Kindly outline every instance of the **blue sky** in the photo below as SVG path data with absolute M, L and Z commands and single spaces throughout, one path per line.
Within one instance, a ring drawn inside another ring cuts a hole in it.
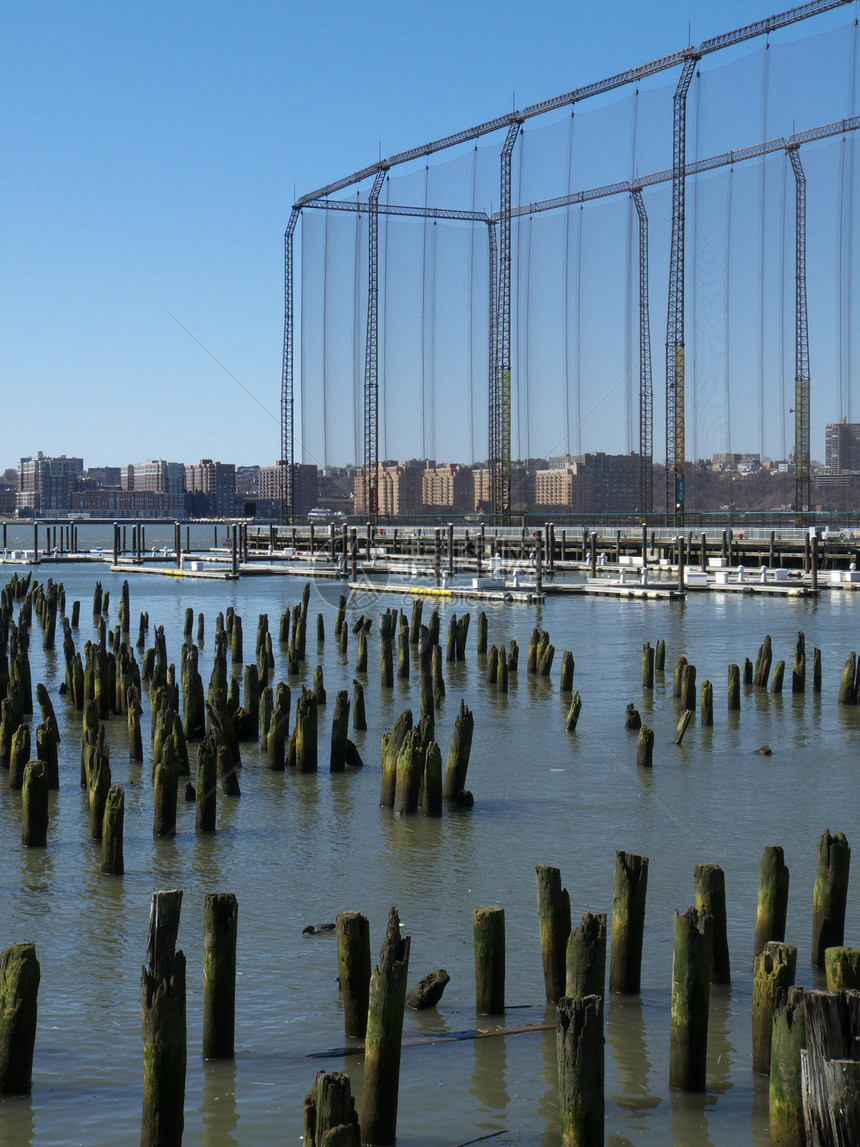
M 4 406 L 2 468 L 35 451 L 82 455 L 86 465 L 119 464 L 157 456 L 191 463 L 204 456 L 242 464 L 273 462 L 279 451 L 279 410 L 283 321 L 283 235 L 293 197 L 396 151 L 638 64 L 693 42 L 768 15 L 774 8 L 737 0 L 700 4 L 670 2 L 541 4 L 485 3 L 222 3 L 27 3 L 5 0 L 0 7 L 0 125 L 3 306 L 0 310 L 0 365 Z M 845 10 L 818 19 L 818 28 L 847 19 Z M 247 394 L 214 359 L 240 380 Z

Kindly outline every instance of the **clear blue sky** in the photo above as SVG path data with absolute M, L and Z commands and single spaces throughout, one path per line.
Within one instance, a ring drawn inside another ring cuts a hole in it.
M 707 5 L 662 0 L 573 4 L 451 3 L 249 3 L 31 2 L 4 0 L 0 8 L 0 211 L 3 285 L 0 332 L 4 430 L 0 469 L 36 451 L 82 455 L 86 465 L 119 464 L 157 456 L 191 463 L 203 456 L 235 462 L 271 464 L 277 456 L 283 320 L 283 234 L 293 198 L 385 155 L 528 104 L 658 56 L 693 42 L 771 14 L 781 6 L 722 0 Z M 251 398 L 174 320 L 179 322 L 255 396 Z

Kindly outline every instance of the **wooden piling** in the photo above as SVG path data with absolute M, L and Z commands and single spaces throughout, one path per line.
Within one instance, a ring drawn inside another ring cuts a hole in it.
M 665 657 L 666 655 L 665 642 L 662 638 L 657 640 L 655 650 L 654 668 L 656 672 L 661 673 L 665 672 Z
M 570 932 L 566 950 L 566 975 L 565 996 L 572 998 L 581 998 L 592 994 L 603 998 L 605 990 L 607 936 L 607 917 L 605 913 L 597 914 L 585 912 L 578 926 Z
M 391 732 L 384 735 L 382 741 L 382 779 L 380 801 L 380 807 L 389 807 L 393 809 L 396 789 L 397 767 L 397 760 L 404 741 L 412 729 L 413 723 L 412 711 L 408 709 L 398 718 Z
M 677 724 L 675 734 L 673 738 L 673 744 L 677 745 L 681 745 L 685 732 L 695 717 L 695 713 L 694 709 L 687 708 L 683 712 Z
M 45 763 L 38 760 L 27 763 L 24 770 L 22 786 L 22 843 L 24 847 L 44 848 L 47 844 L 48 812 L 48 796 L 49 790 L 47 770 Z
M 731 663 L 728 668 L 728 677 L 727 706 L 729 711 L 739 711 L 741 707 L 741 692 L 740 669 L 737 664 Z
M 636 762 L 638 767 L 652 768 L 653 764 L 654 730 L 650 727 L 644 724 L 640 726 L 637 742 Z
M 348 736 L 350 704 L 348 690 L 340 690 L 337 694 L 332 721 L 331 736 L 330 772 L 338 772 L 345 771 Z
M 184 1125 L 186 1058 L 185 958 L 183 952 L 175 950 L 182 896 L 182 891 L 153 892 L 150 912 L 147 963 L 141 974 L 141 1008 L 144 1075 L 141 1147 L 181 1147 Z
M 575 664 L 573 656 L 570 651 L 564 651 L 562 655 L 561 666 L 560 693 L 567 693 L 572 691 L 575 668 Z
M 401 938 L 397 911 L 392 907 L 378 965 L 373 970 L 370 987 L 364 1069 L 364 1089 L 361 1120 L 362 1143 L 372 1144 L 384 1147 L 395 1144 L 403 1017 L 407 983 L 410 937 Z
M 565 993 L 565 955 L 571 927 L 570 902 L 568 891 L 562 887 L 560 869 L 547 865 L 536 865 L 538 914 L 543 970 L 547 1003 L 556 1003 Z
M 328 1073 L 319 1071 L 304 1101 L 304 1147 L 360 1147 L 361 1141 L 360 1126 L 348 1076 L 339 1072 Z
M 769 1128 L 772 1143 L 784 1147 L 806 1147 L 806 1134 L 804 1124 L 801 1083 L 801 1050 L 806 1045 L 806 1029 L 803 987 L 792 986 L 786 989 L 777 989 L 774 995 L 772 1032 L 770 1054 L 769 1105 Z
M 603 998 L 597 995 L 575 998 L 563 997 L 558 1002 L 556 1032 L 562 1142 L 563 1147 L 601 1147 L 605 1141 L 604 1112 L 604 1065 Z
M 217 784 L 216 752 L 214 742 L 208 736 L 198 747 L 195 786 L 196 810 L 195 827 L 197 834 L 214 832 L 216 828 L 216 806 Z
M 700 913 L 695 907 L 682 914 L 675 910 L 673 955 L 669 1074 L 670 1086 L 685 1091 L 704 1091 L 706 1083 L 707 1034 L 711 975 L 712 919 L 707 913 Z
M 701 727 L 713 727 L 713 688 L 710 681 L 706 680 L 701 685 L 700 701 Z
M 363 685 L 357 680 L 353 678 L 353 705 L 352 710 L 354 731 L 366 731 L 367 725 L 365 711 L 365 703 Z
M 688 663 L 683 666 L 681 677 L 681 690 L 680 695 L 681 707 L 686 710 L 691 710 L 695 712 L 697 699 L 696 692 L 696 667 Z
M 655 651 L 649 642 L 645 642 L 642 648 L 642 684 L 644 689 L 654 689 L 654 684 L 655 656 Z
M 121 785 L 112 785 L 107 794 L 104 806 L 102 830 L 102 859 L 101 872 L 105 875 L 120 876 L 124 874 L 124 857 L 123 846 L 124 824 L 124 791 Z
M 565 730 L 568 732 L 575 732 L 576 730 L 582 706 L 582 699 L 578 690 L 573 696 L 571 702 L 565 721 Z
M 794 984 L 797 954 L 797 947 L 776 941 L 769 941 L 754 958 L 752 1014 L 752 1035 L 753 1071 L 759 1074 L 770 1075 L 774 1001 L 777 989 L 788 989 Z
M 684 671 L 687 665 L 687 658 L 681 655 L 676 661 L 674 672 L 673 685 L 673 694 L 674 698 L 681 698 L 682 694 L 683 678 Z
M 731 980 L 730 960 L 727 937 L 727 925 L 725 887 L 725 877 L 722 868 L 716 864 L 697 865 L 694 871 L 695 905 L 698 911 L 706 913 L 711 917 L 713 923 L 712 938 L 711 982 L 715 984 L 729 984 Z
M 504 908 L 493 906 L 474 908 L 474 931 L 476 998 L 476 1011 L 482 1015 L 501 1015 L 505 1009 L 505 917 Z
M 827 988 L 827 992 L 836 992 L 849 989 L 854 990 L 860 990 L 860 949 L 841 946 L 833 946 L 825 949 L 825 967 Z
M 852 650 L 846 661 L 841 680 L 838 696 L 838 705 L 852 705 L 856 703 L 855 681 L 857 674 L 857 660 L 856 653 Z
M 801 693 L 805 692 L 806 679 L 806 663 L 805 636 L 802 631 L 798 633 L 793 663 L 792 676 L 792 693 Z
M 826 830 L 819 840 L 816 878 L 813 895 L 812 966 L 820 968 L 825 966 L 825 949 L 843 945 L 851 850 L 844 833 L 831 834 Z
M 425 750 L 424 757 L 424 771 L 422 797 L 421 796 L 422 811 L 425 816 L 441 817 L 443 810 L 443 791 L 441 754 L 438 744 L 432 740 Z
M 617 850 L 615 857 L 609 987 L 611 991 L 627 994 L 638 994 L 640 989 L 642 942 L 643 938 L 648 870 L 648 858 Z
M 236 959 L 238 910 L 236 896 L 231 893 L 208 893 L 204 903 L 203 975 L 203 1059 L 232 1059 L 234 1055 Z
M 760 875 L 754 949 L 754 955 L 761 953 L 768 941 L 784 941 L 789 887 L 789 870 L 784 861 L 784 855 L 782 846 L 767 846 L 764 850 L 760 866 Z
M 443 793 L 445 800 L 456 800 L 460 793 L 464 791 L 474 728 L 474 718 L 472 712 L 465 706 L 465 701 L 461 701 L 460 709 L 451 737 L 444 781 Z
M 371 970 L 371 957 L 369 923 L 363 915 L 354 911 L 346 911 L 337 916 L 336 927 L 338 965 L 344 1017 L 345 1035 L 364 1040 L 367 1028 Z
M 0 955 L 0 1095 L 27 1095 L 32 1089 L 32 1070 L 37 1021 L 40 968 L 34 943 L 18 943 L 4 949 Z
M 784 678 L 785 664 L 784 660 L 780 660 L 775 667 L 771 683 L 771 693 L 775 695 L 781 695 L 783 686 Z

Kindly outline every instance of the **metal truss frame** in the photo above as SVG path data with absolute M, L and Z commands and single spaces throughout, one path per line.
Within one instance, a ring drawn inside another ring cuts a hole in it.
M 795 235 L 796 277 L 795 308 L 796 312 L 795 335 L 795 512 L 809 511 L 811 490 L 810 425 L 810 377 L 807 308 L 806 271 L 806 179 L 799 153 L 799 145 L 794 144 L 787 149 L 795 180 L 796 202 L 796 228 Z
M 281 460 L 285 468 L 284 505 L 292 512 L 293 468 L 293 357 L 292 238 L 299 212 L 306 206 L 320 206 L 334 193 L 373 177 L 374 185 L 391 168 L 507 128 L 501 161 L 497 289 L 494 293 L 495 335 L 492 362 L 498 363 L 498 376 L 491 379 L 490 436 L 491 501 L 494 513 L 505 521 L 510 511 L 510 406 L 511 386 L 510 343 L 510 229 L 512 217 L 526 212 L 510 205 L 510 156 L 522 122 L 682 65 L 682 75 L 675 101 L 675 145 L 673 159 L 673 241 L 667 350 L 667 395 L 672 388 L 674 401 L 667 404 L 667 492 L 670 474 L 683 477 L 684 456 L 683 407 L 683 183 L 687 171 L 683 153 L 683 122 L 685 99 L 678 99 L 685 76 L 703 56 L 847 4 L 851 0 L 814 0 L 796 7 L 623 72 L 394 155 L 319 188 L 295 201 L 285 239 L 285 328 L 282 382 Z M 377 327 L 374 284 L 378 289 L 378 230 L 371 244 L 369 273 L 371 277 L 368 304 L 368 336 L 365 377 L 365 458 L 375 460 L 377 383 L 375 354 Z M 368 204 L 373 232 L 378 208 L 378 190 L 373 208 Z M 680 516 L 683 521 L 683 492 L 680 488 Z M 677 505 L 678 481 L 672 494 Z M 681 357 L 680 387 L 678 375 L 679 353 Z

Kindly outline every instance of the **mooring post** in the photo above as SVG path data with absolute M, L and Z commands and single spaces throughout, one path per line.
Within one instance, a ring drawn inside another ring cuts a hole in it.
M 577 998 L 563 997 L 558 1003 L 556 1032 L 562 1139 L 562 1147 L 601 1147 L 605 1140 L 604 1113 L 604 1066 L 603 999 L 598 994 Z
M 591 575 L 592 578 L 596 578 L 597 574 L 597 532 L 592 532 L 590 536 L 590 553 Z
M 27 1095 L 32 1088 L 32 1069 L 37 1020 L 38 991 L 40 982 L 40 967 L 34 943 L 17 943 L 0 952 L 0 1095 Z
M 234 1055 L 236 959 L 237 939 L 237 900 L 233 893 L 210 893 L 205 896 L 203 959 L 204 970 L 203 1015 L 203 1059 L 231 1059 Z
M 340 982 L 343 1004 L 345 1035 L 364 1040 L 367 1030 L 369 998 L 371 974 L 371 956 L 369 922 L 366 917 L 355 911 L 347 911 L 338 914 L 336 922 L 337 950 Z
M 437 588 L 441 585 L 441 533 L 438 527 L 434 531 L 434 583 Z
M 708 565 L 707 564 L 707 536 L 704 530 L 701 534 L 700 552 L 701 562 L 701 568 L 702 572 L 707 572 Z
M 806 1026 L 803 987 L 792 986 L 787 989 L 777 989 L 774 995 L 770 1063 L 769 1098 L 769 1123 L 772 1142 L 787 1147 L 805 1147 L 806 1141 L 801 1090 L 801 1049 L 806 1047 Z
M 238 535 L 237 526 L 234 522 L 232 526 L 231 540 L 232 546 L 231 554 L 232 562 L 232 573 L 233 577 L 237 577 L 239 572 L 238 557 Z
M 753 1071 L 759 1074 L 770 1075 L 774 1004 L 777 989 L 789 989 L 794 984 L 796 965 L 797 947 L 776 941 L 769 941 L 761 952 L 754 957 L 753 997 L 752 1008 L 752 1035 Z
M 570 901 L 568 891 L 562 887 L 560 870 L 555 867 L 539 864 L 536 868 L 538 915 L 546 999 L 550 1003 L 557 1003 L 565 993 L 565 961 L 568 939 L 571 928 Z
M 538 596 L 542 595 L 542 569 L 543 563 L 542 540 L 541 532 L 539 529 L 536 534 L 535 551 L 535 591 Z
M 357 564 L 358 558 L 357 531 L 355 527 L 350 528 L 350 541 L 351 579 L 353 582 L 357 581 Z
M 366 560 L 369 564 L 371 560 L 372 529 L 372 525 L 369 520 L 366 524 Z
M 682 1091 L 705 1091 L 709 1002 L 711 975 L 712 918 L 692 907 L 682 914 L 675 910 L 670 1033 L 670 1086 Z
M 774 568 L 776 563 L 775 556 L 775 531 L 771 530 L 769 536 L 769 564 L 770 568 Z
M 819 546 L 817 536 L 812 538 L 811 543 L 811 571 L 812 587 L 813 591 L 817 591 L 818 587 Z
M 611 991 L 627 994 L 638 994 L 640 989 L 641 961 L 648 873 L 648 858 L 617 850 L 615 857 L 613 892 L 613 912 L 609 986 Z
M 851 851 L 845 834 L 840 832 L 832 835 L 826 830 L 818 842 L 817 871 L 813 894 L 813 924 L 812 965 L 819 968 L 825 967 L 825 950 L 830 947 L 838 947 L 843 944 Z
M 760 878 L 754 947 L 754 955 L 758 955 L 769 941 L 784 941 L 786 922 L 789 886 L 789 870 L 785 863 L 783 848 L 779 846 L 765 846 L 760 865 Z
M 364 1068 L 364 1088 L 361 1122 L 362 1142 L 385 1147 L 395 1144 L 403 1019 L 407 984 L 410 937 L 401 937 L 397 912 L 393 907 L 389 914 L 386 937 L 381 949 L 379 961 L 371 976 Z
M 141 1147 L 181 1147 L 183 1133 L 186 1068 L 186 1020 L 185 959 L 183 951 L 175 951 L 182 897 L 181 890 L 153 893 L 150 911 L 147 962 L 141 973 L 141 1002 L 144 1078 Z
M 505 1012 L 505 913 L 503 907 L 489 906 L 474 908 L 474 935 L 476 994 L 476 1011 L 483 1015 L 497 1015 Z
M 449 523 L 447 528 L 448 562 L 448 576 L 453 579 L 454 571 L 454 528 L 453 523 Z

